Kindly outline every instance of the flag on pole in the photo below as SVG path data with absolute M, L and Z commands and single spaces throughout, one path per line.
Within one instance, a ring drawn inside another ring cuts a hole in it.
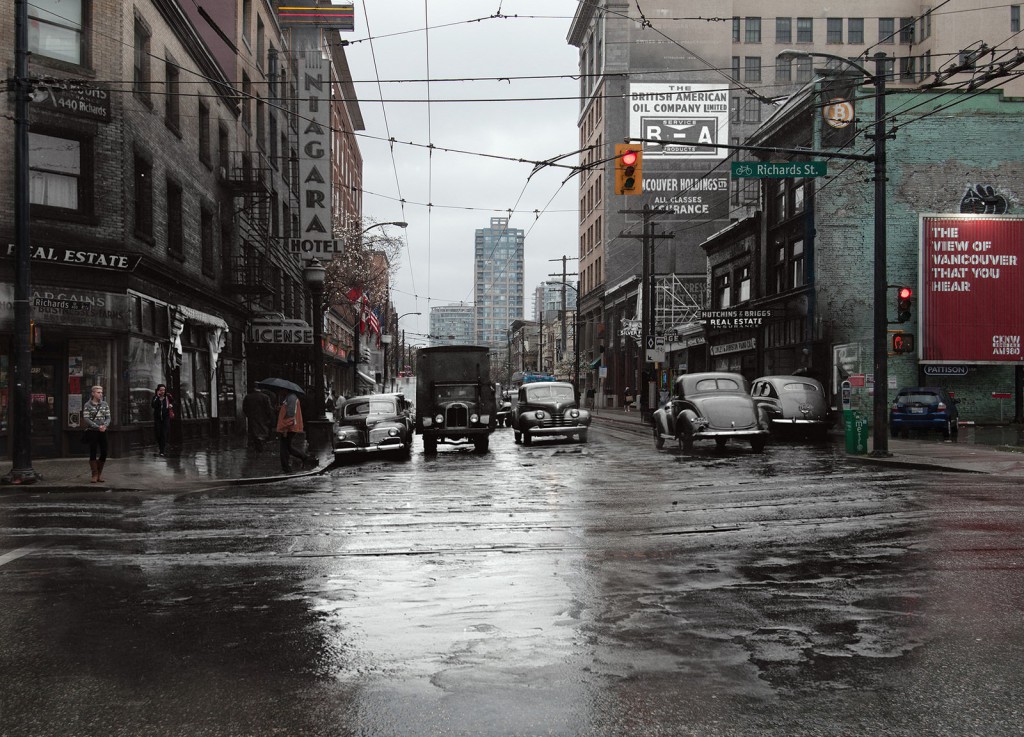
M 371 309 L 368 314 L 367 320 L 369 325 L 369 329 L 379 336 L 381 331 L 379 317 L 376 309 Z

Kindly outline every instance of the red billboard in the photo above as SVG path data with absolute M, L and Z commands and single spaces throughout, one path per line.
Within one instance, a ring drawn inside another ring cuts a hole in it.
M 919 307 L 922 338 L 919 344 L 921 362 L 1002 364 L 1024 362 L 1021 339 L 1024 334 L 1024 218 L 1007 216 L 965 215 L 930 215 L 921 217 L 921 278 Z

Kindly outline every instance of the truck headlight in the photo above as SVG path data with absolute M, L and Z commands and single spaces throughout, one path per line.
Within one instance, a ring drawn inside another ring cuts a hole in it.
M 469 418 L 471 424 L 477 424 L 479 420 L 479 416 L 476 414 L 472 414 Z
M 444 421 L 444 418 L 442 414 L 438 414 L 434 419 L 437 425 L 442 425 Z

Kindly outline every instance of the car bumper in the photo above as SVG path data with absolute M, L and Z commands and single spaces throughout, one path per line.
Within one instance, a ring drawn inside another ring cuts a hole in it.
M 748 438 L 762 436 L 768 436 L 769 431 L 760 429 L 740 430 L 731 430 L 703 430 L 696 433 L 692 436 L 694 440 L 728 438 Z
M 576 425 L 563 425 L 547 427 L 541 426 L 524 427 L 522 432 L 527 432 L 532 436 L 572 435 L 580 432 L 584 432 L 588 430 L 590 424 L 578 424 Z
M 369 454 L 376 453 L 391 452 L 402 449 L 405 445 L 400 438 L 390 438 L 379 443 L 372 445 L 358 445 L 354 443 L 340 443 L 334 447 L 333 452 L 336 457 L 353 454 Z
M 828 423 L 821 419 L 772 418 L 772 427 L 822 427 Z

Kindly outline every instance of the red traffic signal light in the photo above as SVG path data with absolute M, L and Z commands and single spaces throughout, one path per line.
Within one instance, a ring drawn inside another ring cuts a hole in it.
M 896 322 L 907 322 L 911 317 L 911 311 L 913 299 L 913 289 L 906 286 L 898 286 L 896 289 Z
M 643 190 L 642 183 L 642 153 L 638 147 L 631 144 L 616 144 L 615 149 L 615 193 L 622 195 L 640 194 Z

